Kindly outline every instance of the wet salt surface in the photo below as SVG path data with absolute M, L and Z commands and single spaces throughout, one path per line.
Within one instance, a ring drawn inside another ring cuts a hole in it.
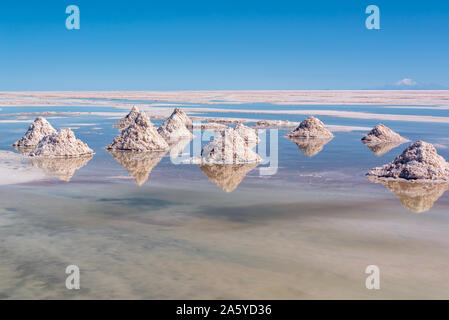
M 275 176 L 259 176 L 259 167 L 251 169 L 232 192 L 225 192 L 196 165 L 173 165 L 167 153 L 151 171 L 148 181 L 139 187 L 130 175 L 132 167 L 124 169 L 104 148 L 118 132 L 110 127 L 116 120 L 87 116 L 49 120 L 56 129 L 67 124 L 91 123 L 103 130 L 94 130 L 88 126 L 82 126 L 74 132 L 96 152 L 95 156 L 75 172 L 69 182 L 62 181 L 54 172 L 42 180 L 0 187 L 0 297 L 13 299 L 24 298 L 52 298 L 75 299 L 102 298 L 188 298 L 373 298 L 448 298 L 449 286 L 448 265 L 449 191 L 442 195 L 427 212 L 415 214 L 383 185 L 370 183 L 363 174 L 371 168 L 391 161 L 407 144 L 396 147 L 379 158 L 360 142 L 361 132 L 338 133 L 313 158 L 304 155 L 295 143 L 282 137 L 288 131 L 279 131 L 279 169 Z M 447 125 L 402 123 L 400 128 L 392 124 L 394 130 L 412 140 L 423 137 L 429 142 L 447 144 Z M 26 130 L 27 123 L 12 123 L 0 125 L 0 150 L 15 150 L 8 146 Z M 65 267 L 72 263 L 81 268 L 81 291 L 70 291 L 65 288 Z M 381 272 L 381 290 L 371 291 L 365 288 L 365 267 L 372 264 L 379 265 Z M 319 117 L 326 123 L 344 124 L 374 126 L 376 121 Z M 438 153 L 449 160 L 449 149 L 439 148 Z

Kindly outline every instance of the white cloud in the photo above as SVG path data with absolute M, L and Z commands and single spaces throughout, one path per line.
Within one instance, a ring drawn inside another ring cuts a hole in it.
M 417 82 L 410 78 L 405 78 L 401 80 L 396 83 L 396 85 L 401 86 L 416 86 L 417 84 Z

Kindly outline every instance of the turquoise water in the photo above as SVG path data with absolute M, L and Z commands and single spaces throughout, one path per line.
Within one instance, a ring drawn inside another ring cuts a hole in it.
M 339 132 L 315 156 L 308 156 L 293 142 L 283 137 L 288 131 L 278 131 L 278 169 L 275 175 L 262 176 L 259 170 L 264 164 L 252 169 L 211 172 L 192 164 L 173 164 L 168 152 L 156 162 L 145 181 L 145 162 L 117 160 L 103 148 L 118 134 L 112 126 L 117 120 L 103 116 L 81 115 L 49 120 L 55 128 L 74 127 L 74 133 L 95 151 L 94 157 L 75 170 L 68 181 L 61 179 L 61 172 L 54 171 L 55 166 L 70 168 L 71 163 L 54 163 L 32 168 L 45 176 L 16 184 L 0 184 L 0 298 L 51 298 L 74 299 L 105 298 L 148 298 L 152 299 L 289 298 L 319 299 L 324 298 L 448 298 L 449 232 L 449 192 L 435 198 L 433 194 L 417 194 L 420 200 L 434 200 L 431 206 L 419 214 L 417 204 L 396 190 L 397 195 L 381 184 L 373 184 L 363 176 L 370 168 L 392 161 L 405 147 L 406 143 L 378 157 L 359 141 L 364 132 Z M 449 124 L 391 121 L 385 124 L 411 140 L 422 139 L 439 145 L 438 152 L 449 160 Z M 10 145 L 27 131 L 28 122 L 0 123 L 0 149 L 17 152 Z M 365 267 L 374 264 L 381 269 L 381 290 L 373 291 L 365 289 Z M 65 267 L 72 264 L 79 266 L 81 273 L 81 289 L 73 291 L 65 288 Z M 319 117 L 327 124 L 373 127 L 377 122 L 372 120 Z M 46 111 L 87 111 L 84 107 L 29 108 L 2 108 L 2 113 Z M 261 114 L 259 118 L 301 121 L 306 116 Z M 393 109 L 407 115 L 422 111 L 429 115 L 448 116 L 439 110 Z M 209 112 L 205 115 L 256 118 L 257 114 L 220 114 Z M 386 112 L 383 108 L 356 106 L 353 110 Z M 97 107 L 88 111 L 117 112 L 113 107 Z M 318 106 L 342 110 L 340 106 Z M 0 117 L 11 121 L 17 117 Z M 154 120 L 156 126 L 162 121 Z

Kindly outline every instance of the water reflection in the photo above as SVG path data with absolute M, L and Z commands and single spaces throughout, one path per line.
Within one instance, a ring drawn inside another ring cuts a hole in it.
M 24 155 L 28 155 L 34 148 L 35 147 L 25 147 L 21 146 L 13 145 L 13 148 L 19 152 Z
M 390 181 L 368 177 L 369 180 L 375 183 L 381 183 L 397 197 L 398 197 L 404 207 L 410 211 L 416 213 L 421 213 L 429 211 L 437 200 L 443 195 L 445 191 L 449 189 L 449 184 L 445 183 L 426 183 L 403 181 Z
M 249 172 L 253 169 L 258 166 L 259 163 L 252 163 L 250 164 L 224 164 L 220 165 L 216 164 L 212 165 L 201 165 L 200 168 L 202 171 L 210 180 L 224 191 L 227 192 L 231 192 L 235 190 Z
M 297 145 L 301 152 L 303 152 L 306 156 L 311 157 L 312 157 L 321 152 L 324 146 L 334 138 L 331 138 L 333 137 L 324 139 L 320 138 L 300 138 L 290 137 L 292 138 L 288 138 Z
M 30 162 L 33 167 L 39 168 L 44 170 L 48 175 L 53 176 L 63 181 L 69 182 L 74 175 L 76 171 L 83 167 L 91 160 L 93 156 L 89 155 L 90 156 L 76 157 L 53 158 L 43 157 L 34 157 L 30 158 Z
M 162 159 L 166 152 L 134 152 L 130 151 L 108 150 L 112 157 L 124 168 L 128 171 L 129 175 L 133 178 L 137 185 L 141 186 L 147 181 L 152 170 Z
M 173 159 L 181 155 L 185 148 L 190 142 L 193 139 L 191 138 L 186 138 L 175 141 L 174 143 L 170 142 L 169 144 L 170 148 L 169 153 L 170 151 L 170 157 Z
M 406 142 L 390 142 L 374 143 L 366 142 L 362 141 L 375 155 L 380 157 L 381 156 L 393 149 L 405 143 Z

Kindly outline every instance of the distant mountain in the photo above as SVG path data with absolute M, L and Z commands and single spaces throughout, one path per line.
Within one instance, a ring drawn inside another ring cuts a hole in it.
M 420 83 L 414 80 L 409 78 L 405 78 L 393 84 L 383 86 L 374 88 L 369 88 L 372 90 L 449 90 L 449 87 L 437 84 L 428 84 Z

